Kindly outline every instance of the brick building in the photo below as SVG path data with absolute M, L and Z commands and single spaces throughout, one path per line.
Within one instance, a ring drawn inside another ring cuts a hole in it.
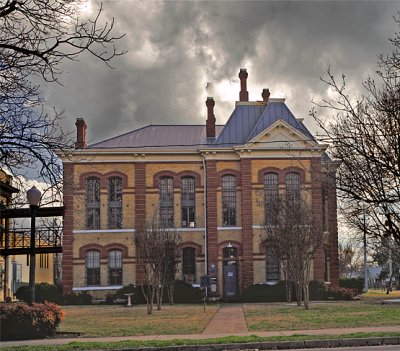
M 87 291 L 98 297 L 130 283 L 139 284 L 143 280 L 141 266 L 137 261 L 134 242 L 135 231 L 156 213 L 162 223 L 178 231 L 182 239 L 178 252 L 179 267 L 177 277 L 193 284 L 199 283 L 201 275 L 208 274 L 217 279 L 216 293 L 222 296 L 233 296 L 243 289 L 255 283 L 273 283 L 281 278 L 280 263 L 263 245 L 263 226 L 268 217 L 268 210 L 264 205 L 263 197 L 272 192 L 283 194 L 290 191 L 300 194 L 309 200 L 317 224 L 324 233 L 324 244 L 316 253 L 312 270 L 313 279 L 338 285 L 337 225 L 335 184 L 325 181 L 328 173 L 335 173 L 335 164 L 325 155 L 326 145 L 319 144 L 300 119 L 295 118 L 282 99 L 272 99 L 268 89 L 262 91 L 262 101 L 249 101 L 247 89 L 247 71 L 240 69 L 241 90 L 234 110 L 224 126 L 217 125 L 213 110 L 215 103 L 212 97 L 206 99 L 207 117 L 205 125 L 150 125 L 89 146 L 86 143 L 86 122 L 82 119 L 76 119 L 77 135 L 76 149 L 68 156 L 61 156 L 64 167 L 64 204 L 65 208 L 63 250 L 63 285 L 66 292 Z

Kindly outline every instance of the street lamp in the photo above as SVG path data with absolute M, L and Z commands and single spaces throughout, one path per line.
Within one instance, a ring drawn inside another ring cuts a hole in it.
M 31 222 L 30 245 L 30 258 L 29 262 L 30 266 L 29 273 L 29 283 L 30 301 L 31 303 L 35 301 L 35 236 L 36 228 L 35 224 L 36 218 L 36 214 L 41 195 L 41 192 L 34 186 L 27 191 L 27 196 L 28 202 L 30 206 L 31 212 Z

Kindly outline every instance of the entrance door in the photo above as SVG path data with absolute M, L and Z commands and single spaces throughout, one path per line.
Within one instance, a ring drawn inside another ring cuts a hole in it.
M 228 261 L 224 263 L 224 297 L 232 297 L 236 295 L 237 291 L 237 282 L 236 261 Z

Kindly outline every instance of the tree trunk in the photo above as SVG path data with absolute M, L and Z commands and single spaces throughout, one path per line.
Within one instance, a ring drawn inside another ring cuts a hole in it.
M 309 284 L 306 282 L 303 287 L 303 294 L 304 302 L 304 306 L 306 310 L 309 310 Z
M 297 306 L 301 306 L 302 296 L 302 287 L 300 283 L 298 281 L 296 284 L 296 289 L 295 287 L 296 293 Z
M 286 290 L 286 294 L 287 302 L 290 303 L 292 302 L 292 286 L 291 281 L 287 280 L 285 282 Z

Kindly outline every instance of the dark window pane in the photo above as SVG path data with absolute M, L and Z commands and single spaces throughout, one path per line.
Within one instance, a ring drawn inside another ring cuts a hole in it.
M 118 229 L 122 228 L 122 178 L 118 177 L 113 177 L 108 179 L 108 227 L 112 229 Z
M 196 263 L 195 248 L 187 247 L 189 248 L 184 248 L 182 251 L 182 266 L 183 280 L 189 283 L 194 283 L 196 280 Z
M 298 203 L 300 200 L 300 174 L 293 172 L 291 172 L 286 175 L 285 184 L 286 182 L 286 198 L 288 202 L 293 203 Z
M 174 204 L 173 183 L 173 179 L 169 177 L 165 177 L 160 179 L 160 221 L 162 226 L 169 227 L 174 227 L 174 207 L 173 209 Z
M 236 225 L 236 177 L 232 175 L 227 175 L 222 177 L 222 206 L 223 226 L 232 226 Z
M 181 199 L 182 221 L 182 227 L 195 227 L 195 178 L 191 177 L 185 177 L 181 179 Z
M 100 182 L 98 178 L 92 177 L 86 180 L 86 225 L 88 229 L 100 229 Z
M 272 225 L 276 224 L 277 218 L 277 212 L 276 214 L 277 206 L 277 202 L 279 194 L 278 174 L 274 173 L 266 173 L 264 176 L 264 194 L 265 216 L 265 224 Z
M 91 251 L 87 251 L 86 254 L 86 282 L 87 286 L 96 286 L 100 285 L 100 256 L 98 251 L 93 250 Z
M 278 281 L 280 278 L 280 272 L 279 257 L 278 257 L 273 249 L 267 249 L 266 258 L 266 280 L 269 281 Z
M 122 285 L 122 252 L 119 250 L 113 250 L 108 252 L 108 269 L 109 281 L 109 285 Z

